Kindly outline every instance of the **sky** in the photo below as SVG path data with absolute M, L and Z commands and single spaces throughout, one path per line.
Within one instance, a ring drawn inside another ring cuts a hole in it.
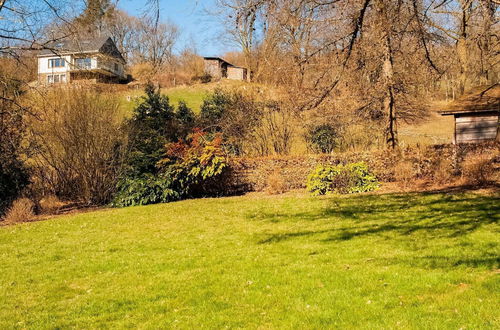
M 181 34 L 177 45 L 175 51 L 179 52 L 187 46 L 191 46 L 194 43 L 199 54 L 203 56 L 220 56 L 229 51 L 236 50 L 236 47 L 221 42 L 218 38 L 221 34 L 221 24 L 208 14 L 208 11 L 214 10 L 214 0 L 160 0 L 160 19 L 163 21 L 170 21 L 176 24 L 180 28 Z M 145 0 L 119 0 L 118 7 L 124 10 L 131 15 L 138 16 L 145 12 Z

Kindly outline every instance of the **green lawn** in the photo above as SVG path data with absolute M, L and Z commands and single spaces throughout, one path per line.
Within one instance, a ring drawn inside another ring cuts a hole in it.
M 179 101 L 183 101 L 186 102 L 187 106 L 191 108 L 195 113 L 199 113 L 204 100 L 210 92 L 209 90 L 205 90 L 200 88 L 186 87 L 182 87 L 178 88 L 174 88 L 165 90 L 164 94 L 168 96 L 171 103 L 177 108 Z
M 199 113 L 204 100 L 208 96 L 217 88 L 230 89 L 234 89 L 245 88 L 251 86 L 257 86 L 254 84 L 250 84 L 243 82 L 227 80 L 205 84 L 197 84 L 190 86 L 182 86 L 170 88 L 162 88 L 161 93 L 169 97 L 170 104 L 177 108 L 180 101 L 184 101 L 195 113 Z M 120 93 L 121 106 L 125 114 L 130 114 L 140 100 L 139 98 L 144 95 L 144 91 L 141 88 L 136 90 L 132 90 Z M 131 101 L 127 101 L 127 97 L 131 97 Z
M 180 87 L 168 89 L 162 89 L 161 93 L 169 97 L 170 104 L 177 108 L 180 101 L 184 101 L 195 113 L 199 113 L 204 100 L 210 93 L 210 89 L 206 88 L 206 89 L 201 86 L 198 85 L 190 87 Z M 145 95 L 142 90 L 135 90 L 120 94 L 120 101 L 122 110 L 125 116 L 129 116 L 137 105 L 142 100 L 139 98 Z M 127 101 L 127 97 L 131 97 L 131 101 Z
M 361 195 L 345 197 L 312 198 L 304 195 L 290 195 L 282 197 L 250 196 L 219 199 L 192 200 L 163 205 L 117 209 L 57 218 L 47 221 L 0 228 L 0 328 L 119 328 L 130 327 L 153 328 L 392 328 L 468 329 L 475 328 L 500 328 L 499 228 L 500 198 L 469 194 L 452 194 Z

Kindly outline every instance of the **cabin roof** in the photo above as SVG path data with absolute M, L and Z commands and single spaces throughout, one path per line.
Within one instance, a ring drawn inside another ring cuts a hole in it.
M 469 93 L 455 100 L 450 102 L 440 109 L 440 115 L 451 115 L 465 113 L 495 112 L 500 112 L 500 84 L 494 84 L 494 85 L 478 87 L 474 89 Z

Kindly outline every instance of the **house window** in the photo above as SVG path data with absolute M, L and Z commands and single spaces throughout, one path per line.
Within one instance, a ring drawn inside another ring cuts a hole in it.
M 82 69 L 91 69 L 92 65 L 92 61 L 91 58 L 87 57 L 88 58 L 77 58 L 75 63 L 77 67 L 77 68 Z
M 61 75 L 56 74 L 54 75 L 48 75 L 47 77 L 47 81 L 49 84 L 60 83 L 67 83 L 66 74 L 59 74 Z
M 118 63 L 114 63 L 114 68 L 115 72 L 118 72 L 119 68 Z
M 48 60 L 48 64 L 49 68 L 54 68 L 65 67 L 65 60 L 61 58 L 57 58 L 55 59 L 50 59 Z

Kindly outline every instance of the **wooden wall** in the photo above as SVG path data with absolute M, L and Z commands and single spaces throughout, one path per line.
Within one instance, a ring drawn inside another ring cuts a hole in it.
M 210 60 L 205 59 L 204 61 L 205 67 L 205 72 L 209 74 L 215 79 L 219 79 L 223 78 L 223 68 L 221 67 L 221 63 L 219 60 L 213 59 L 208 59 Z
M 455 139 L 456 143 L 470 143 L 496 139 L 498 134 L 499 119 L 499 115 L 494 113 L 469 113 L 465 114 L 455 114 Z
M 233 80 L 238 80 L 245 81 L 247 78 L 247 71 L 245 68 L 233 67 L 229 66 L 227 72 L 227 78 Z

